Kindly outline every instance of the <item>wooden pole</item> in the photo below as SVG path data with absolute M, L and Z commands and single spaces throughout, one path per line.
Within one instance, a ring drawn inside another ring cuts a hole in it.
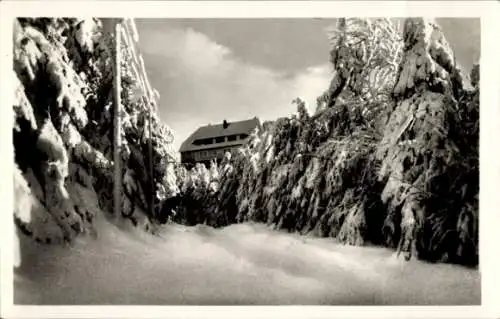
M 122 183 L 121 160 L 121 120 L 120 116 L 121 112 L 121 27 L 121 23 L 119 20 L 115 26 L 115 56 L 114 79 L 114 149 L 113 147 L 114 173 L 113 205 L 114 207 L 113 214 L 116 218 L 121 215 L 122 198 L 121 193 Z
M 134 73 L 137 77 L 142 89 L 144 93 L 143 100 L 149 113 L 148 116 L 148 123 L 147 123 L 149 132 L 148 149 L 148 165 L 150 184 L 150 196 L 149 200 L 150 216 L 155 217 L 155 194 L 154 171 L 153 148 L 152 144 L 153 134 L 153 127 L 152 123 L 153 119 L 153 109 L 154 97 L 148 80 L 143 58 L 137 51 L 135 46 L 138 41 L 138 35 L 134 20 L 132 19 L 122 19 L 123 25 L 117 26 L 116 37 L 118 39 L 122 36 L 125 43 L 129 45 L 129 49 L 133 59 L 132 68 Z M 121 184 L 121 173 L 120 176 L 120 184 L 115 186 L 115 196 L 119 196 Z M 119 161 L 118 164 L 114 167 L 119 171 Z M 115 197 L 117 204 L 119 201 L 119 197 Z M 118 150 L 122 143 L 119 141 Z M 121 58 L 117 55 L 117 61 Z M 120 120 L 119 119 L 115 119 L 115 123 Z M 119 158 L 115 158 L 115 161 L 119 160 Z M 117 173 L 115 170 L 115 176 Z
M 154 203 L 155 199 L 155 187 L 154 178 L 153 159 L 152 138 L 153 138 L 152 131 L 152 101 L 150 100 L 148 104 L 149 108 L 149 141 L 148 145 L 149 155 L 149 166 L 150 170 L 149 171 L 150 175 L 151 195 L 150 212 L 152 217 L 155 217 Z

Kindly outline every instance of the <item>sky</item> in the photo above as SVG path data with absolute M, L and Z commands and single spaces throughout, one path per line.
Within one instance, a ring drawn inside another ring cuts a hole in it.
M 139 47 L 143 56 L 151 85 L 160 92 L 159 112 L 161 120 L 173 129 L 175 135 L 174 146 L 177 150 L 184 140 L 201 125 L 222 123 L 224 119 L 234 121 L 247 119 L 257 116 L 263 121 L 290 115 L 297 110 L 290 102 L 298 96 L 307 102 L 310 109 L 314 110 L 316 97 L 323 93 L 332 78 L 332 70 L 328 60 L 329 45 L 326 30 L 335 24 L 335 19 L 287 19 L 283 18 L 269 19 L 229 19 L 136 19 L 139 36 Z M 468 71 L 473 63 L 479 59 L 480 45 L 480 21 L 476 19 L 437 19 L 463 67 Z

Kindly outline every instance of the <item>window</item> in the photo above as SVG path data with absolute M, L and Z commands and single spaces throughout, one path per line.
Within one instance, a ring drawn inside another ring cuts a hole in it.
M 205 151 L 200 151 L 199 153 L 201 158 L 209 158 L 214 156 L 214 152 L 216 151 L 211 150 L 207 150 Z
M 236 141 L 238 136 L 236 135 L 232 135 L 228 136 L 228 141 Z
M 219 137 L 215 138 L 215 143 L 223 143 L 225 141 L 225 137 L 223 136 L 221 137 Z
M 250 135 L 247 134 L 240 134 L 240 139 L 245 139 Z
M 207 138 L 203 139 L 198 139 L 193 142 L 193 144 L 198 145 L 208 145 L 213 144 L 213 138 Z

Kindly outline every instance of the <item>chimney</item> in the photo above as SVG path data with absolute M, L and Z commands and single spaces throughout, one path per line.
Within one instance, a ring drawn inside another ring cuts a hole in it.
M 229 123 L 225 120 L 223 120 L 223 128 L 226 129 L 229 125 Z

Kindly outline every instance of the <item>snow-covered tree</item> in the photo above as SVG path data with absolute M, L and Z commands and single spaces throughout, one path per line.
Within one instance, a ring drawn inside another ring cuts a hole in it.
M 110 27 L 114 23 L 109 19 L 43 18 L 20 18 L 15 20 L 14 35 L 14 72 L 17 79 L 17 100 L 13 107 L 15 116 L 14 137 L 15 161 L 31 185 L 41 185 L 42 192 L 37 192 L 38 198 L 65 233 L 68 240 L 88 228 L 88 216 L 97 213 L 77 197 L 74 191 L 76 183 L 95 193 L 101 209 L 111 212 L 113 134 L 112 130 L 113 106 L 112 93 L 114 36 Z M 145 100 L 134 98 L 132 92 L 138 80 L 132 69 L 128 47 L 124 45 L 120 48 L 123 52 L 124 60 L 122 66 L 122 96 L 123 110 L 121 114 L 123 150 L 122 154 L 124 183 L 123 215 L 136 222 L 148 207 L 146 198 L 151 194 L 156 194 L 156 204 L 176 193 L 177 184 L 168 165 L 175 153 L 172 148 L 172 132 L 158 120 L 156 113 L 152 114 L 151 133 L 146 120 L 150 106 Z M 150 139 L 153 145 L 155 189 L 150 189 L 145 155 Z
M 473 264 L 477 262 L 478 126 L 479 102 L 478 67 L 473 68 L 472 89 L 465 89 L 464 77 L 442 33 L 434 22 L 421 19 L 406 19 L 403 35 L 388 19 L 341 19 L 332 34 L 332 62 L 336 69 L 331 85 L 317 100 L 321 109 L 311 116 L 300 99 L 292 101 L 297 107 L 297 114 L 266 123 L 263 130 L 252 135 L 249 144 L 221 165 L 218 195 L 204 191 L 199 210 L 197 220 L 213 226 L 222 226 L 236 222 L 254 221 L 266 223 L 280 229 L 333 237 L 344 243 L 359 245 L 368 242 L 396 247 L 402 252 L 413 251 L 420 258 Z
M 369 19 L 365 18 L 339 18 L 336 27 L 330 30 L 329 35 L 331 48 L 330 55 L 331 62 L 335 69 L 335 73 L 325 97 L 320 102 L 326 99 L 327 106 L 345 103 L 351 100 L 373 101 L 386 100 L 390 97 L 395 82 L 403 44 L 397 28 L 388 18 Z

